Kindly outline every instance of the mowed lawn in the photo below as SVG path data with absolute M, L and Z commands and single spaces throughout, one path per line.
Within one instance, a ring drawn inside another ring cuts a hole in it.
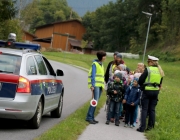
M 180 62 L 167 62 L 159 61 L 159 63 L 164 71 L 165 72 L 165 76 L 163 80 L 163 85 L 159 95 L 159 100 L 156 111 L 156 121 L 155 128 L 152 130 L 146 133 L 148 140 L 180 140 L 180 86 Z M 75 54 L 56 52 L 43 52 L 44 55 L 49 59 L 57 61 L 68 64 L 76 65 L 89 69 L 91 65 L 93 59 L 97 58 L 96 57 L 95 55 L 89 55 Z M 138 62 L 142 62 L 142 59 L 137 60 L 133 59 L 124 59 L 124 60 L 126 64 L 131 70 L 135 70 Z M 39 139 L 49 139 L 47 138 L 56 139 L 61 139 L 61 135 L 55 138 L 53 138 L 51 134 L 50 135 L 48 130 L 46 133 L 42 135 Z M 107 57 L 106 62 L 105 60 L 104 64 L 105 70 L 107 66 L 107 64 L 114 58 L 110 57 Z M 76 139 L 79 134 L 81 134 L 82 130 L 77 132 L 73 132 L 78 134 L 72 134 L 72 139 Z M 85 105 L 85 110 L 87 110 L 88 105 L 89 104 Z M 105 100 L 105 97 L 103 97 L 102 106 Z M 56 130 L 56 128 L 52 128 L 50 131 Z M 71 124 L 67 122 L 69 126 Z M 57 132 L 61 134 L 61 131 Z M 59 128 L 61 127 L 59 124 Z M 77 128 L 73 128 L 71 129 L 75 129 Z M 66 123 L 65 126 L 67 127 Z M 58 124 L 57 126 L 54 127 L 58 127 Z M 79 114 L 81 114 L 80 111 Z M 68 138 L 71 139 L 71 137 Z

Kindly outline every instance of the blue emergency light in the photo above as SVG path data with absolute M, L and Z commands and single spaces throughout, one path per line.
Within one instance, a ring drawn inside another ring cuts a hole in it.
M 31 44 L 16 42 L 9 41 L 5 42 L 7 41 L 1 41 L 0 39 L 0 47 L 6 47 L 10 46 L 12 48 L 27 49 L 37 50 L 35 51 L 40 50 L 41 46 L 38 44 Z

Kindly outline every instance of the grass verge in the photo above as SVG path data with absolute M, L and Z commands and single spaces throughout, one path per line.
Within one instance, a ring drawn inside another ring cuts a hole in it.
M 179 126 L 180 118 L 180 114 L 179 110 L 180 104 L 180 73 L 179 75 L 180 67 L 180 62 L 166 62 L 160 61 L 160 65 L 161 65 L 164 71 L 166 76 L 164 78 L 163 83 L 163 87 L 159 95 L 159 101 L 156 110 L 156 121 L 155 128 L 145 134 L 149 140 L 180 140 Z M 84 121 L 85 116 L 87 112 L 89 106 L 89 102 L 88 102 L 73 113 L 60 123 L 55 126 L 40 136 L 35 140 L 50 140 L 48 139 L 55 140 L 76 140 L 86 127 L 88 123 Z M 90 55 L 72 54 L 68 54 L 56 52 L 44 52 L 43 54 L 49 59 L 69 64 L 77 65 L 88 69 L 90 68 L 92 61 L 97 56 Z M 127 66 L 133 70 L 135 70 L 138 62 L 141 62 L 141 60 L 124 59 Z M 97 114 L 99 110 L 104 104 L 106 98 L 104 93 L 99 101 L 96 113 Z M 104 67 L 106 68 L 108 63 L 112 60 L 112 57 L 108 57 L 104 63 Z

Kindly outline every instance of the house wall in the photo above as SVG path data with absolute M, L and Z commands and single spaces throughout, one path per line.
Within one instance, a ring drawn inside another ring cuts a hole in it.
M 51 37 L 53 32 L 53 25 L 49 25 L 49 26 L 38 28 L 36 29 L 35 34 L 38 38 L 44 38 Z
M 39 38 L 44 38 L 51 37 L 53 33 L 52 41 L 52 48 L 66 50 L 66 42 L 67 44 L 67 51 L 70 51 L 70 44 L 68 40 L 70 34 L 70 36 L 75 36 L 75 38 L 73 39 L 82 40 L 83 35 L 86 31 L 84 26 L 79 22 L 75 20 L 73 20 L 71 21 L 55 23 L 51 26 L 51 25 L 39 28 L 38 27 L 35 33 L 35 35 Z M 38 43 L 45 47 L 51 46 L 51 44 L 47 45 L 48 43 L 45 44 L 40 42 Z M 65 34 L 63 35 L 59 35 L 61 34 Z M 69 35 L 68 34 L 67 33 L 69 33 Z M 68 35 L 64 35 L 66 34 Z M 58 34 L 55 34 L 56 33 Z
M 46 48 L 50 48 L 51 46 L 51 44 L 49 43 L 39 42 L 37 43 L 41 45 L 39 46 Z
M 23 32 L 22 40 L 24 41 L 28 41 L 33 42 L 31 41 L 35 38 L 33 36 L 25 32 Z
M 68 33 L 70 35 L 75 36 L 75 39 L 80 40 L 82 40 L 83 34 L 84 34 L 86 30 L 85 29 L 83 25 L 82 27 L 82 24 L 77 21 L 72 21 L 68 22 L 58 23 L 54 24 L 54 33 L 56 33 L 67 34 L 66 36 L 62 35 L 60 35 L 54 34 L 53 41 L 53 48 L 62 48 L 60 49 L 70 51 L 70 43 L 68 41 L 68 36 L 69 38 Z M 66 49 L 66 45 L 67 43 L 67 47 Z

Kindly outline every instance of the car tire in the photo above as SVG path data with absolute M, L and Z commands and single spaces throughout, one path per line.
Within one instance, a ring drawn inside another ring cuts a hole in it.
M 37 108 L 35 114 L 32 119 L 29 120 L 29 126 L 33 129 L 38 129 L 40 125 L 42 117 L 43 107 L 42 99 L 40 99 L 38 103 Z
M 58 106 L 55 110 L 51 111 L 51 117 L 56 118 L 60 118 L 62 113 L 63 103 L 63 97 L 61 94 L 59 101 Z

